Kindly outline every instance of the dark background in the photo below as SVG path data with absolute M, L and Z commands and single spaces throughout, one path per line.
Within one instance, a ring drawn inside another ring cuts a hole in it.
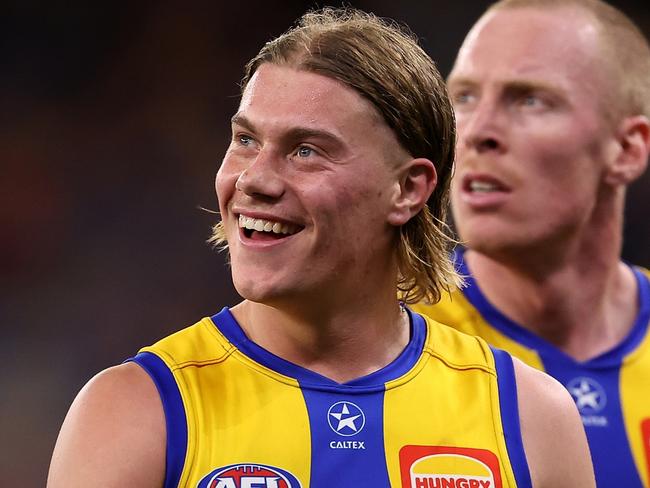
M 49 460 L 60 425 L 75 394 L 95 373 L 132 355 L 142 346 L 237 301 L 223 257 L 204 244 L 215 217 L 200 208 L 217 209 L 213 180 L 229 139 L 229 119 L 236 109 L 243 64 L 268 40 L 286 30 L 307 8 L 324 4 L 303 1 L 191 2 L 40 2 L 24 0 L 0 5 L 0 358 L 0 486 L 44 487 Z M 464 35 L 489 1 L 352 1 L 352 5 L 408 23 L 446 76 Z M 626 225 L 625 259 L 650 267 L 650 173 L 630 189 Z M 650 33 L 650 10 L 645 2 L 614 1 Z

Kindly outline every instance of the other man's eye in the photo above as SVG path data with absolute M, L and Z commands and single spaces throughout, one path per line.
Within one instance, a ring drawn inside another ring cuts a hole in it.
M 307 146 L 299 146 L 296 152 L 296 155 L 301 158 L 305 158 L 310 156 L 314 153 L 313 149 Z
M 552 108 L 554 105 L 551 97 L 548 96 L 543 93 L 529 92 L 527 93 L 522 93 L 517 97 L 516 102 L 519 106 L 524 108 L 539 109 L 545 109 Z
M 470 103 L 474 100 L 474 96 L 471 92 L 465 91 L 460 91 L 453 95 L 453 103 L 455 104 L 462 105 Z
M 524 96 L 521 101 L 522 104 L 526 106 L 536 106 L 541 104 L 542 102 L 540 98 L 535 95 L 530 94 L 525 96 Z

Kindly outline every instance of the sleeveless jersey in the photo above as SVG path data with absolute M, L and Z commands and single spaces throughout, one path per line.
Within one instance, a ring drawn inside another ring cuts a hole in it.
M 571 393 L 581 415 L 589 443 L 598 488 L 618 487 L 633 488 L 649 486 L 650 472 L 650 286 L 648 270 L 634 269 L 639 291 L 638 300 L 640 307 L 635 323 L 628 335 L 618 346 L 599 356 L 584 362 L 576 361 L 548 342 L 511 320 L 490 304 L 471 275 L 460 250 L 455 256 L 457 268 L 467 279 L 466 287 L 445 297 L 436 305 L 416 304 L 413 309 L 463 332 L 483 338 L 492 346 L 506 350 L 526 363 L 547 373 L 559 380 Z
M 166 487 L 231 488 L 386 488 L 500 488 L 531 487 L 531 483 L 520 432 L 512 358 L 503 351 L 491 349 L 483 340 L 459 333 L 410 311 L 411 337 L 409 344 L 395 361 L 375 373 L 341 384 L 275 356 L 248 339 L 227 307 L 219 313 L 141 350 L 132 360 L 148 371 L 159 391 L 167 420 Z

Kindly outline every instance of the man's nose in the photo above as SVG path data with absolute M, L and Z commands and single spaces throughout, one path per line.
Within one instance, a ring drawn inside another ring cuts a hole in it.
M 506 115 L 496 102 L 488 99 L 480 101 L 471 111 L 458 116 L 458 124 L 459 138 L 462 145 L 462 149 L 469 149 L 480 153 L 489 152 L 503 152 L 506 148 L 506 138 L 507 124 Z
M 284 181 L 280 173 L 281 169 L 279 167 L 281 164 L 280 157 L 272 151 L 263 148 L 257 155 L 250 165 L 241 172 L 236 182 L 236 189 L 250 196 L 260 197 L 270 199 L 276 199 L 282 196 L 285 190 Z

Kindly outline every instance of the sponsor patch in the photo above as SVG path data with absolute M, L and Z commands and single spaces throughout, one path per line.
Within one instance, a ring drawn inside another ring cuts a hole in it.
M 645 455 L 647 472 L 648 480 L 650 480 L 650 418 L 647 418 L 641 421 L 641 428 L 643 444 Z
M 362 430 L 365 425 L 365 416 L 361 408 L 357 405 L 351 402 L 345 401 L 339 401 L 331 406 L 328 411 L 327 418 L 330 428 L 336 433 L 342 436 L 352 436 L 358 434 Z
M 579 377 L 571 380 L 566 386 L 573 398 L 578 409 L 585 427 L 604 427 L 608 426 L 608 419 L 602 412 L 606 406 L 607 398 L 604 388 L 595 380 L 589 377 Z
M 581 414 L 588 414 L 600 412 L 604 409 L 607 399 L 604 388 L 594 379 L 587 377 L 579 377 L 573 379 L 567 384 L 567 388 L 573 397 L 576 404 Z
M 498 458 L 490 451 L 481 449 L 453 447 L 445 446 L 421 446 L 410 445 L 402 447 L 399 454 L 402 484 L 403 488 L 502 488 Z
M 270 466 L 258 464 L 236 464 L 215 469 L 204 477 L 197 486 L 197 488 L 301 488 L 301 484 L 295 476 L 285 470 Z

